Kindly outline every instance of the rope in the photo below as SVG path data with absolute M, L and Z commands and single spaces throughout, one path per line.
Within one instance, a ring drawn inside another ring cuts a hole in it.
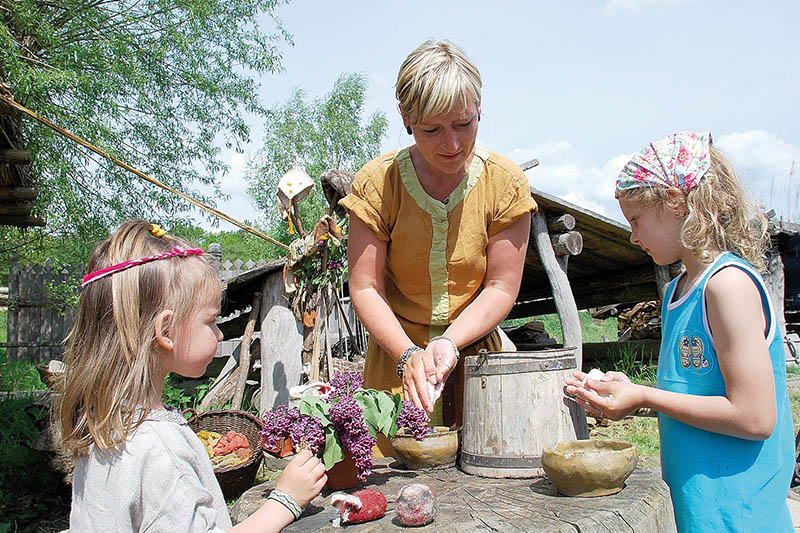
M 211 214 L 275 245 L 285 250 L 290 249 L 287 245 L 267 235 L 262 232 L 243 223 L 218 210 L 199 201 L 184 193 L 173 188 L 117 159 L 85 140 L 42 117 L 18 103 L 11 97 L 6 95 L 7 90 L 1 90 L 0 98 L 9 105 L 33 118 L 37 121 L 121 167 L 127 170 L 142 179 L 175 194 Z

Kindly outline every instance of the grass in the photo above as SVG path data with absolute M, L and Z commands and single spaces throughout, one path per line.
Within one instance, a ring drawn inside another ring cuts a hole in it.
M 583 338 L 583 342 L 595 342 L 616 341 L 618 337 L 617 332 L 617 320 L 615 317 L 602 320 L 592 318 L 591 314 L 587 311 L 580 311 L 579 314 Z M 512 319 L 504 321 L 501 326 L 520 326 L 532 320 L 538 320 L 544 323 L 545 329 L 549 336 L 557 340 L 559 343 L 563 342 L 563 336 L 561 328 L 561 324 L 557 314 L 549 314 L 532 317 Z

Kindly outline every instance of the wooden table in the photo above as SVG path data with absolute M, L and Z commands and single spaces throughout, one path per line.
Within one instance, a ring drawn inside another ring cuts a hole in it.
M 615 495 L 593 498 L 566 497 L 559 495 L 548 478 L 524 479 L 494 479 L 468 475 L 453 467 L 438 470 L 420 471 L 403 470 L 395 460 L 381 459 L 367 483 L 357 488 L 377 488 L 383 492 L 388 502 L 388 513 L 382 519 L 362 524 L 346 526 L 346 530 L 359 533 L 408 530 L 398 524 L 393 512 L 395 499 L 402 487 L 413 482 L 423 483 L 433 489 L 439 498 L 437 515 L 430 525 L 409 530 L 424 532 L 557 532 L 584 533 L 641 532 L 645 533 L 672 532 L 676 531 L 668 488 L 661 479 L 658 470 L 638 469 L 633 472 L 622 491 Z M 300 519 L 282 531 L 286 533 L 311 531 L 332 532 L 341 530 L 330 523 L 338 514 L 329 502 L 330 491 L 324 490 L 309 505 Z M 234 524 L 246 518 L 262 505 L 275 483 L 271 481 L 253 487 L 244 493 L 230 511 Z

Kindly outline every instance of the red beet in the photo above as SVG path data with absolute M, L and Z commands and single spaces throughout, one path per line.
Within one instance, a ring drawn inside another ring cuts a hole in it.
M 355 492 L 350 495 L 342 493 L 337 493 L 331 496 L 331 501 L 333 505 L 340 505 L 339 509 L 342 525 L 360 523 L 378 519 L 384 516 L 386 512 L 387 504 L 385 496 L 378 489 L 364 489 Z
M 398 519 L 403 526 L 421 526 L 430 523 L 434 518 L 437 511 L 437 499 L 434 492 L 424 484 L 415 483 L 406 486 L 402 488 L 398 496 L 396 504 L 396 510 Z

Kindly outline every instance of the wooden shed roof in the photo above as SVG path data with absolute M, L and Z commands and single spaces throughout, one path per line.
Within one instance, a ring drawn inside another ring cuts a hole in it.
M 659 299 L 655 276 L 655 266 L 651 258 L 639 247 L 630 242 L 630 230 L 628 226 L 531 187 L 531 192 L 539 206 L 548 217 L 567 213 L 576 219 L 575 230 L 582 234 L 583 248 L 580 254 L 568 257 L 567 274 L 578 308 L 583 309 L 618 303 L 634 303 L 650 299 Z M 543 269 L 532 238 L 528 249 L 520 292 L 517 302 L 508 318 L 536 315 L 555 312 L 550 283 Z

